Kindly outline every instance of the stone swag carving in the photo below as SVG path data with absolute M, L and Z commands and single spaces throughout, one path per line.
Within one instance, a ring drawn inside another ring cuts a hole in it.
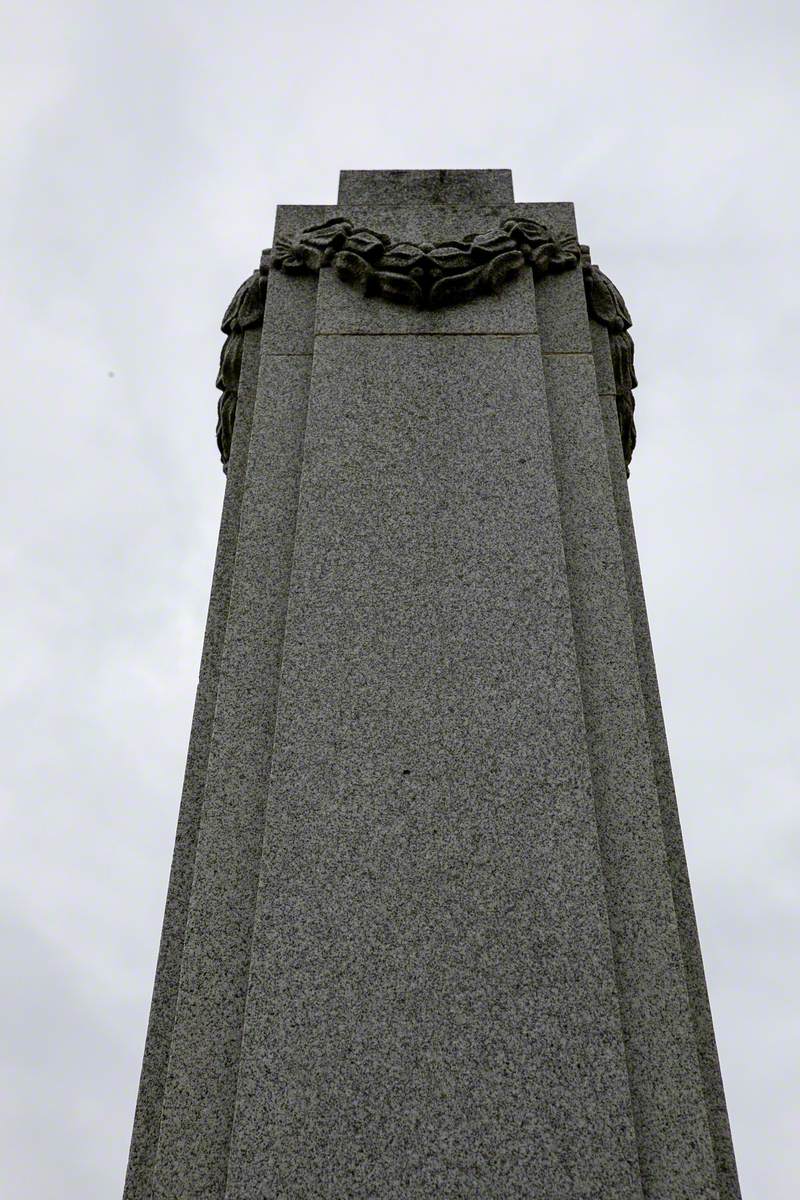
M 216 386 L 222 393 L 218 401 L 216 437 L 224 471 L 227 475 L 235 419 L 245 331 L 261 327 L 263 320 L 269 264 L 269 250 L 262 252 L 261 264 L 237 290 L 224 315 L 221 328 L 227 336 L 222 348 Z
M 472 299 L 477 295 L 495 292 L 528 264 L 536 277 L 575 268 L 581 258 L 578 243 L 571 235 L 555 233 L 545 225 L 532 219 L 511 217 L 496 230 L 455 241 L 432 243 L 392 242 L 388 236 L 365 228 L 357 228 L 344 218 L 335 218 L 305 231 L 294 241 L 278 240 L 272 254 L 271 267 L 288 273 L 315 272 L 328 265 L 345 281 L 358 287 L 366 295 L 379 295 L 392 301 L 423 308 L 435 308 Z
M 432 243 L 391 242 L 391 238 L 338 217 L 303 231 L 294 241 L 278 240 L 273 250 L 263 250 L 260 266 L 238 289 L 225 313 L 221 328 L 225 334 L 216 386 L 222 393 L 218 403 L 217 442 L 226 474 L 235 420 L 245 331 L 262 325 L 268 275 L 270 268 L 293 274 L 332 268 L 341 279 L 369 295 L 421 308 L 434 308 L 469 300 L 479 295 L 497 292 L 505 282 L 528 266 L 537 278 L 582 266 L 589 315 L 609 331 L 617 397 L 617 409 L 626 467 L 635 445 L 633 343 L 628 331 L 632 320 L 616 286 L 590 261 L 588 247 L 581 247 L 571 235 L 552 231 L 548 226 L 528 218 L 511 217 L 496 230 L 455 241 Z
M 617 413 L 627 474 L 636 441 L 636 430 L 634 420 L 635 401 L 632 392 L 637 385 L 634 363 L 634 344 L 629 331 L 632 321 L 623 297 L 611 280 L 595 265 L 591 263 L 589 246 L 581 246 L 581 261 L 589 316 L 608 330 L 615 384 Z

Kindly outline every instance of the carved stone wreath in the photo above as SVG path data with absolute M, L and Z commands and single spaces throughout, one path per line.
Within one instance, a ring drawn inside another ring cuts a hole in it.
M 289 274 L 314 272 L 330 265 L 343 280 L 358 287 L 365 295 L 378 295 L 395 302 L 429 309 L 469 300 L 481 294 L 492 293 L 528 265 L 536 278 L 572 269 L 581 263 L 589 316 L 608 330 L 615 382 L 617 410 L 625 462 L 628 467 L 636 441 L 633 389 L 637 384 L 633 361 L 634 347 L 629 331 L 632 322 L 624 300 L 615 285 L 590 261 L 588 247 L 581 247 L 571 235 L 552 231 L 547 225 L 528 218 L 510 217 L 495 231 L 454 241 L 431 243 L 392 242 L 389 237 L 337 217 L 304 231 L 293 241 L 279 240 L 273 249 L 262 252 L 260 267 L 239 287 L 223 317 L 222 329 L 225 334 L 216 386 L 222 393 L 218 403 L 217 441 L 223 466 L 227 473 L 236 413 L 245 332 L 260 327 L 263 321 L 268 273 L 271 267 Z
M 580 246 L 570 234 L 558 234 L 536 220 L 515 217 L 507 219 L 499 229 L 487 233 L 467 236 L 461 240 L 430 243 L 392 242 L 387 235 L 356 226 L 338 217 L 303 231 L 295 241 L 278 240 L 272 252 L 271 267 L 288 273 L 313 272 L 329 265 L 341 279 L 359 288 L 366 295 L 379 295 L 391 301 L 421 308 L 434 308 L 466 301 L 482 294 L 497 292 L 502 285 L 529 265 L 536 277 L 575 268 L 580 260 Z
M 612 281 L 595 265 L 591 263 L 588 246 L 582 246 L 582 268 L 588 315 L 608 330 L 615 386 L 617 413 L 625 463 L 628 471 L 636 440 L 633 390 L 638 384 L 634 367 L 634 343 L 629 331 L 632 321 L 623 297 Z
M 245 331 L 259 328 L 263 321 L 269 265 L 269 250 L 262 252 L 260 268 L 252 273 L 238 289 L 225 312 L 221 326 L 222 331 L 227 335 L 222 348 L 216 386 L 222 393 L 218 401 L 216 437 L 224 472 L 227 473 L 237 406 Z

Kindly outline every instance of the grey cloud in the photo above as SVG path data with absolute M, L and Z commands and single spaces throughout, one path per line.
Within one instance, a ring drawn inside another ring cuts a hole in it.
M 3 256 L 10 277 L 0 302 L 7 339 L 2 473 L 4 625 L 2 840 L 6 955 L 17 976 L 0 1001 L 8 1042 L 1 1190 L 34 1196 L 120 1195 L 199 657 L 222 488 L 213 437 L 219 317 L 268 241 L 276 202 L 331 202 L 341 167 L 512 166 L 520 199 L 574 199 L 582 235 L 627 298 L 636 324 L 639 442 L 630 484 L 690 864 L 745 1195 L 793 1200 L 800 1184 L 796 1093 L 800 820 L 796 753 L 798 653 L 796 628 L 798 424 L 795 380 L 797 15 L 794 6 L 674 2 L 658 6 L 441 3 L 286 5 L 135 4 L 14 7 L 5 81 Z

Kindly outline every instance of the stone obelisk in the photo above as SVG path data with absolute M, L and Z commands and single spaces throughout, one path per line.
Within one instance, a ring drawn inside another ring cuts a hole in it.
M 272 247 L 225 315 L 218 436 L 228 475 L 204 652 L 125 1193 L 126 1200 L 433 1200 L 735 1200 L 739 1193 L 660 707 L 625 478 L 633 443 L 633 350 L 624 300 L 579 244 L 570 203 L 514 203 L 510 171 L 342 171 L 337 206 L 279 206 Z

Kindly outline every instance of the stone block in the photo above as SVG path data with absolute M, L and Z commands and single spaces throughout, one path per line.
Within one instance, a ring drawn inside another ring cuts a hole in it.
M 639 1152 L 645 1195 L 687 1200 L 716 1197 L 716 1176 L 673 901 L 637 662 L 593 359 L 590 355 L 547 355 L 544 361 L 565 550 L 597 820 Z
M 178 996 L 181 967 L 210 748 L 229 605 L 260 360 L 261 329 L 245 332 L 240 376 L 238 406 L 225 493 L 186 768 L 152 1000 L 123 1200 L 150 1200 L 150 1188 L 159 1135 L 166 1077 Z
M 594 359 L 598 393 L 602 397 L 615 397 L 616 391 L 609 341 L 608 331 L 601 324 L 591 319 L 589 323 L 592 348 Z M 614 404 L 614 413 L 616 421 L 616 404 Z M 617 434 L 619 432 L 617 420 Z
M 247 1009 L 227 1200 L 273 1195 L 419 1197 L 640 1196 L 638 1173 L 594 814 L 539 353 L 535 337 L 326 337 L 316 345 Z
M 512 174 L 510 170 L 397 170 L 375 171 L 344 170 L 340 172 L 338 205 L 356 205 L 412 207 L 446 205 L 467 208 L 482 204 L 514 204 Z
M 570 353 L 591 356 L 592 349 L 581 270 L 577 269 L 560 274 L 547 276 L 537 281 L 536 285 L 538 322 L 543 353 Z
M 518 277 L 506 283 L 497 294 L 484 295 L 462 304 L 431 310 L 396 304 L 380 297 L 364 297 L 362 293 L 338 278 L 333 271 L 323 271 L 320 276 L 317 311 L 317 335 L 336 334 L 530 334 L 535 332 L 535 314 L 533 278 L 529 269 L 524 269 Z
M 264 315 L 264 353 L 272 355 L 292 355 L 313 353 L 318 278 L 314 275 L 289 276 L 278 271 L 271 271 L 269 276 Z
M 311 360 L 310 356 L 267 355 L 262 362 L 217 700 L 182 961 L 181 977 L 151 1200 L 173 1200 L 177 1196 L 223 1195 L 250 958 L 250 946 L 280 667 Z

